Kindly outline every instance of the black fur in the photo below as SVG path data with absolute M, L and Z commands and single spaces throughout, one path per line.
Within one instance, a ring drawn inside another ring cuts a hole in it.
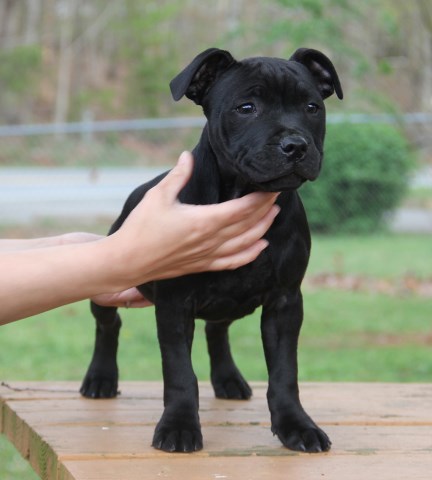
M 261 332 L 269 376 L 268 398 L 272 430 L 286 447 L 300 451 L 316 452 L 329 450 L 331 443 L 327 436 L 305 412 L 300 402 L 297 375 L 297 342 L 303 318 L 301 283 L 307 267 L 311 245 L 307 220 L 297 189 L 305 180 L 315 180 L 321 168 L 325 130 L 325 113 L 323 100 L 334 92 L 342 99 L 342 90 L 335 70 L 329 59 L 316 50 L 300 49 L 289 60 L 261 57 L 236 62 L 227 51 L 211 49 L 202 53 L 171 82 L 173 97 L 178 101 L 184 94 L 203 107 L 208 122 L 194 151 L 195 165 L 192 178 L 180 194 L 180 201 L 191 204 L 212 204 L 241 196 L 252 191 L 282 191 L 277 201 L 282 210 L 266 235 L 270 245 L 255 261 L 234 271 L 208 272 L 140 285 L 139 290 L 155 304 L 164 380 L 164 411 L 154 433 L 153 446 L 166 451 L 195 451 L 203 447 L 198 411 L 198 388 L 190 357 L 195 318 L 205 319 L 211 366 L 211 379 L 217 398 L 248 399 L 253 393 L 233 361 L 228 340 L 228 327 L 233 321 L 253 312 L 257 307 L 262 306 Z M 115 309 L 91 305 L 97 324 L 95 352 L 80 392 L 88 398 L 116 396 L 118 378 L 116 355 L 121 320 Z M 137 188 L 129 197 L 120 216 L 109 232 L 116 231 L 145 193 L 161 179 L 163 175 Z

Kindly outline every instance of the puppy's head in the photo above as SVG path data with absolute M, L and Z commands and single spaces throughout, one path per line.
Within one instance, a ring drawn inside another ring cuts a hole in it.
M 198 55 L 170 84 L 174 100 L 178 100 L 185 95 L 203 108 L 208 121 L 209 141 L 222 171 L 227 174 L 240 176 L 243 182 L 258 190 L 277 191 L 296 189 L 305 181 L 316 179 L 321 169 L 325 128 L 325 115 L 324 100 L 335 92 L 342 99 L 342 89 L 336 72 L 330 60 L 323 53 L 310 49 L 298 49 L 289 60 L 265 57 L 258 57 L 236 62 L 229 52 L 213 48 Z

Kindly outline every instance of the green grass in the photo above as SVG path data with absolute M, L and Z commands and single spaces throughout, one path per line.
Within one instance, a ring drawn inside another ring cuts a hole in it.
M 398 235 L 381 233 L 376 235 L 352 236 L 348 235 L 334 236 L 313 236 L 312 253 L 308 271 L 309 275 L 325 272 L 348 274 L 366 275 L 372 277 L 389 279 L 401 277 L 408 273 L 414 274 L 421 278 L 432 278 L 432 241 L 430 235 L 402 234 Z
M 299 355 L 300 381 L 382 381 L 429 382 L 432 377 L 431 334 L 432 299 L 411 295 L 401 297 L 372 293 L 304 288 L 305 320 L 300 340 Z M 86 301 L 52 311 L 34 318 L 1 327 L 0 346 L 0 380 L 12 382 L 16 380 L 81 380 L 91 356 L 94 333 L 94 326 Z M 380 235 L 369 237 L 315 237 L 309 275 L 325 272 L 362 275 L 377 278 L 397 279 L 410 271 L 421 278 L 432 278 L 432 243 L 429 236 L 402 235 L 398 236 Z M 123 323 L 119 354 L 120 375 L 122 380 L 156 380 L 161 378 L 161 362 L 156 336 L 153 308 L 122 311 Z M 231 341 L 234 356 L 239 367 L 249 380 L 266 380 L 266 370 L 260 337 L 259 312 L 234 324 L 231 329 Z M 0 437 L 0 479 L 5 480 L 32 480 L 37 478 L 8 442 Z M 194 343 L 193 360 L 196 373 L 201 380 L 209 379 L 209 365 L 203 330 L 203 322 L 198 321 Z
M 427 339 L 430 329 L 430 316 L 432 300 L 428 298 L 400 298 L 362 293 L 331 291 L 311 291 L 305 290 L 305 321 L 300 341 L 301 380 L 386 381 L 428 381 L 432 376 L 432 359 Z M 21 322 L 2 327 L 2 347 L 0 351 L 1 379 L 12 380 L 81 380 L 92 352 L 93 325 L 86 301 Z M 124 321 L 119 352 L 120 377 L 125 380 L 156 380 L 161 378 L 160 356 L 157 342 L 153 309 L 122 311 Z M 231 329 L 231 338 L 234 355 L 241 369 L 250 380 L 266 380 L 266 371 L 260 338 L 259 315 L 258 311 L 253 315 L 235 323 Z M 201 380 L 209 379 L 208 360 L 202 322 L 197 321 L 193 355 L 196 373 Z M 413 358 L 422 357 L 423 368 L 408 360 L 409 354 L 404 352 L 411 352 Z M 407 361 L 405 366 L 398 355 L 404 355 Z M 383 358 L 377 361 L 382 352 Z
M 0 476 L 1 480 L 39 480 L 39 478 L 27 462 L 23 459 L 15 448 L 7 441 L 5 437 L 0 435 Z

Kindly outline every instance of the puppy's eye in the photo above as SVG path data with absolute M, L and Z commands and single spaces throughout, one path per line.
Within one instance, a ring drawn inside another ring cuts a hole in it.
M 310 114 L 314 114 L 318 113 L 318 112 L 320 108 L 317 104 L 313 103 L 309 103 L 306 108 L 306 112 Z
M 243 115 L 253 114 L 256 113 L 256 108 L 254 104 L 252 103 L 244 103 L 246 104 L 239 105 L 236 109 L 237 112 Z

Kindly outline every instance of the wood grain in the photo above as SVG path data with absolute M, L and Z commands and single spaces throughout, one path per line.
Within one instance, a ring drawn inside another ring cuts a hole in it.
M 318 479 L 430 479 L 432 468 L 432 384 L 308 383 L 301 385 L 302 400 L 306 409 L 320 426 L 326 430 L 333 442 L 332 450 L 324 454 L 299 454 L 285 449 L 271 433 L 266 397 L 266 385 L 262 383 L 253 384 L 254 395 L 250 401 L 215 400 L 210 384 L 200 384 L 200 416 L 203 428 L 204 450 L 191 454 L 169 454 L 153 449 L 150 445 L 155 425 L 162 412 L 162 384 L 153 382 L 126 382 L 121 385 L 122 393 L 116 400 L 87 400 L 78 395 L 79 384 L 72 382 L 12 382 L 0 387 L 0 430 L 15 446 L 43 480 L 144 480 L 148 478 L 199 479 Z

